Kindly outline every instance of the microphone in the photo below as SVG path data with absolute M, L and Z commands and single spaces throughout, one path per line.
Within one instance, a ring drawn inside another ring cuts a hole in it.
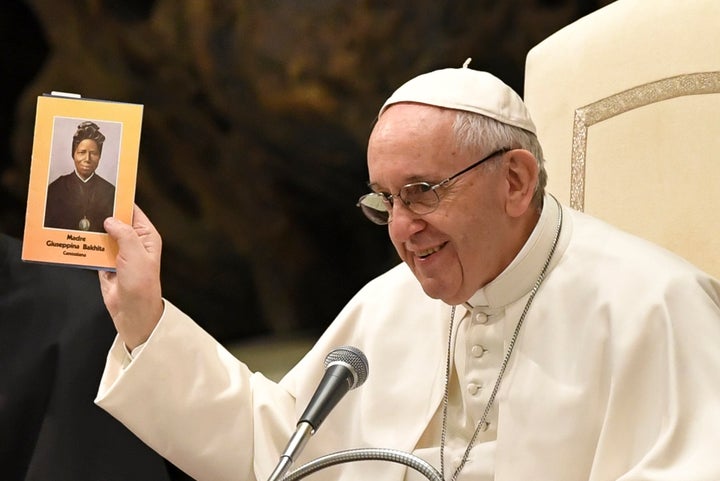
M 295 432 L 289 441 L 274 471 L 267 481 L 277 481 L 281 480 L 297 456 L 305 446 L 311 435 L 315 433 L 330 412 L 347 392 L 362 385 L 366 381 L 368 374 L 368 362 L 366 356 L 358 349 L 352 346 L 343 346 L 330 351 L 325 360 L 325 373 L 316 390 L 297 424 Z

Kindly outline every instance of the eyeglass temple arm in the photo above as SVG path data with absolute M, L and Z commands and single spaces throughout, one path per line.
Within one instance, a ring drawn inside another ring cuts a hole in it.
M 507 152 L 512 149 L 507 148 L 503 148 L 494 152 L 474 163 L 457 173 L 443 180 L 434 186 L 433 189 L 441 186 L 480 165 L 486 161 L 498 155 L 503 154 Z

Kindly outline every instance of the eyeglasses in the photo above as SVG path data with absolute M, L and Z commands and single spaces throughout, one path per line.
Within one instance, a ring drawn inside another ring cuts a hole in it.
M 408 184 L 402 187 L 397 195 L 380 192 L 372 192 L 361 196 L 357 204 L 368 219 L 377 225 L 385 225 L 389 223 L 395 198 L 399 198 L 410 211 L 418 215 L 424 215 L 433 212 L 439 204 L 440 200 L 438 189 L 444 186 L 461 175 L 473 169 L 486 161 L 512 149 L 504 148 L 492 153 L 476 162 L 459 172 L 435 184 L 430 184 L 426 182 L 417 182 Z

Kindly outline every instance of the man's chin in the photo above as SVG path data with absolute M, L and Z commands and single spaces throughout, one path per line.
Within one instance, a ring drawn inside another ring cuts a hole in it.
M 470 297 L 462 294 L 459 290 L 448 290 L 446 284 L 441 284 L 436 280 L 426 280 L 420 282 L 422 288 L 427 296 L 433 299 L 440 300 L 446 304 L 451 305 L 458 305 L 466 302 Z
M 445 299 L 448 295 L 447 289 L 437 280 L 433 279 L 418 279 L 425 294 L 431 298 L 445 301 Z

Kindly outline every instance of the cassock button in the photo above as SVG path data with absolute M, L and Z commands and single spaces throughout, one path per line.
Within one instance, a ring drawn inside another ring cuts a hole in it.
M 473 318 L 476 323 L 482 324 L 486 324 L 488 320 L 487 316 L 485 314 L 481 313 L 476 313 Z
M 477 358 L 481 358 L 487 350 L 482 346 L 480 345 L 475 345 L 471 348 L 471 352 L 473 356 Z
M 482 432 L 486 432 L 489 428 L 490 423 L 488 422 L 483 422 L 482 426 L 480 428 Z
M 474 383 L 469 383 L 467 387 L 467 390 L 470 395 L 476 395 L 480 390 L 482 386 L 482 385 Z

